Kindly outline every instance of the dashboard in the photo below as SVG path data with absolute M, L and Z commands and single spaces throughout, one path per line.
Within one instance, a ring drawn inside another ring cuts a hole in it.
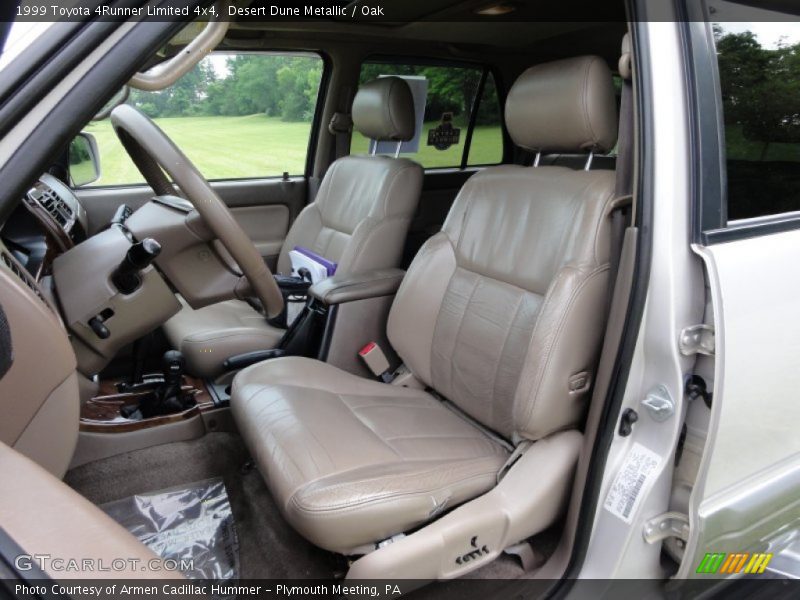
M 21 202 L 6 222 L 0 235 L 6 252 L 37 281 L 50 274 L 52 263 L 56 256 L 69 250 L 87 238 L 87 213 L 70 188 L 50 174 L 43 174 L 37 182 L 30 188 Z M 8 257 L 4 255 L 4 262 L 8 263 Z
M 122 203 L 106 227 L 89 233 L 87 212 L 71 189 L 56 177 L 44 173 L 29 189 L 0 230 L 0 277 L 15 279 L 32 293 L 30 300 L 38 310 L 43 302 L 67 330 L 77 361 L 78 371 L 89 377 L 98 373 L 127 345 L 160 326 L 180 310 L 179 293 L 192 305 L 202 306 L 247 292 L 246 279 L 216 248 L 218 244 L 213 233 L 187 200 L 166 196 L 155 197 L 134 211 Z

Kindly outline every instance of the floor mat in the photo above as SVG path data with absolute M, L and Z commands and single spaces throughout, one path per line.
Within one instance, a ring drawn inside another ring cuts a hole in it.
M 159 556 L 172 562 L 190 579 L 236 580 L 239 575 L 239 557 L 238 544 L 233 515 L 222 478 L 214 478 L 184 486 L 178 486 L 170 489 L 136 495 L 102 505 L 102 509 Z
M 208 434 L 197 440 L 172 443 L 123 454 L 80 466 L 68 472 L 65 478 L 67 484 L 96 504 L 103 504 L 137 494 L 152 492 L 221 476 L 227 490 L 239 541 L 240 575 L 242 579 L 273 578 L 307 578 L 332 579 L 336 564 L 332 555 L 313 546 L 293 530 L 284 520 L 257 470 L 241 471 L 249 456 L 241 439 L 235 434 L 218 432 Z

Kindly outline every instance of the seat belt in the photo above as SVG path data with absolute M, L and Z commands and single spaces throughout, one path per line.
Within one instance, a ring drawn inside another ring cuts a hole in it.
M 350 149 L 350 133 L 352 129 L 352 119 L 349 110 L 351 100 L 351 89 L 348 85 L 341 91 L 339 103 L 327 127 L 328 132 L 334 137 L 334 143 L 330 147 L 327 169 L 337 159 L 347 155 Z M 322 176 L 312 176 L 308 178 L 308 203 L 314 202 L 324 175 Z
M 611 225 L 611 231 L 609 303 L 614 289 L 626 227 L 630 226 L 632 201 L 633 161 L 633 100 L 632 77 L 632 59 L 630 49 L 623 48 L 623 52 L 619 62 L 619 71 L 622 77 L 622 83 L 619 126 L 615 175 L 615 199 L 610 213 Z
M 328 126 L 328 131 L 333 135 L 335 140 L 334 149 L 334 160 L 347 155 L 350 149 L 350 134 L 353 124 L 351 114 L 338 111 L 334 113 Z
M 633 146 L 633 105 L 632 81 L 624 78 L 621 93 L 619 129 L 618 134 L 618 146 L 616 168 L 615 193 L 616 197 L 630 196 L 632 192 Z
M 332 116 L 328 126 L 329 133 L 334 136 L 333 155 L 330 163 L 350 153 L 350 134 L 352 130 L 353 123 L 350 108 L 352 101 L 352 90 L 350 86 L 346 86 L 340 90 L 339 101 L 336 110 Z

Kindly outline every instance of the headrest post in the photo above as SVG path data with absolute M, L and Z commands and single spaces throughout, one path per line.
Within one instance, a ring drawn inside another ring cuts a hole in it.
M 541 156 L 541 151 L 537 151 L 534 159 L 533 166 L 534 168 L 538 167 L 540 162 Z
M 394 153 L 394 158 L 398 158 L 399 156 L 401 147 L 403 142 L 402 141 L 398 141 L 396 148 L 395 155 Z
M 377 140 L 370 140 L 370 155 L 373 156 L 376 154 L 377 144 Z
M 585 171 L 589 171 L 591 167 L 593 160 L 594 152 L 590 151 L 586 161 L 584 169 Z

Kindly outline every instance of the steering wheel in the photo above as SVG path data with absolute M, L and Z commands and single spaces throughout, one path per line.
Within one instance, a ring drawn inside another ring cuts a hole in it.
M 123 104 L 111 111 L 110 119 L 117 135 L 136 166 L 157 195 L 178 195 L 175 185 L 180 189 L 214 234 L 237 263 L 270 318 L 280 314 L 284 306 L 283 297 L 268 267 L 253 243 L 235 219 L 228 208 L 194 165 L 162 130 L 148 117 L 132 106 Z

